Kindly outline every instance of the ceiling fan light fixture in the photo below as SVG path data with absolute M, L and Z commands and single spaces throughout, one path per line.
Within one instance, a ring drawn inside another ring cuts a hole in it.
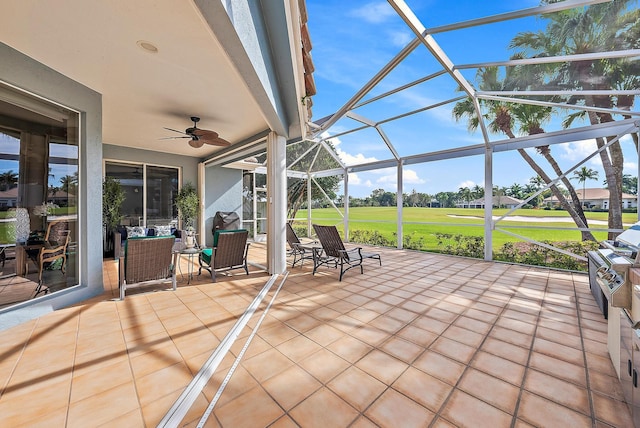
M 195 137 L 196 138 L 192 138 L 189 142 L 189 145 L 194 148 L 199 148 L 203 146 L 204 144 L 204 142 Z
M 147 52 L 152 53 L 158 53 L 158 48 L 152 43 L 148 41 L 142 40 L 138 40 L 136 43 L 140 48 Z

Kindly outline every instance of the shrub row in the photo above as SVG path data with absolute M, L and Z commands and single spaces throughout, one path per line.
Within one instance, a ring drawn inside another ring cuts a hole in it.
M 578 271 L 588 271 L 587 263 L 569 255 L 538 245 L 526 242 L 506 243 L 492 255 L 494 260 L 530 265 L 541 266 Z M 484 238 L 480 236 L 468 236 L 457 234 L 436 233 L 436 238 L 440 253 L 484 259 Z M 350 234 L 351 242 L 371 245 L 392 247 L 396 246 L 396 233 L 391 239 L 381 235 L 378 231 L 362 230 L 353 230 Z M 588 251 L 598 249 L 598 243 L 591 241 L 577 241 L 559 242 L 543 241 L 543 243 L 569 252 L 581 256 L 586 257 Z M 425 250 L 425 237 L 414 232 L 403 236 L 403 248 L 418 250 Z

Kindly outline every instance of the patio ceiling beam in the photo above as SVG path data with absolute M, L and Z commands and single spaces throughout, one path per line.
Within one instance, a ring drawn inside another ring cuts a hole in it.
M 329 128 L 339 120 L 350 110 L 400 63 L 420 44 L 420 40 L 416 38 L 408 44 L 393 58 L 349 100 L 325 122 L 321 125 L 321 129 L 314 134 L 315 135 Z
M 207 165 L 217 165 L 231 161 L 231 159 L 238 160 L 266 151 L 266 136 L 269 134 L 270 130 L 265 130 L 252 136 L 225 149 L 219 151 L 203 161 Z
M 325 139 L 324 139 L 319 142 L 321 143 L 329 155 L 333 157 L 335 161 L 339 164 L 341 168 L 345 168 L 346 166 L 342 160 L 339 157 L 333 148 L 329 146 Z
M 385 132 L 380 128 L 379 124 L 352 111 L 348 111 L 346 115 L 348 117 L 359 122 L 363 123 L 376 129 L 376 130 L 396 160 L 398 160 L 400 157 L 395 148 L 392 144 Z
M 592 96 L 597 96 L 640 95 L 640 90 L 570 90 L 548 91 L 540 91 L 530 90 L 528 91 L 478 91 L 477 95 L 480 96 L 494 95 L 499 96 L 501 95 L 506 96 L 573 96 L 577 95 Z
M 422 163 L 451 159 L 474 156 L 479 156 L 484 154 L 487 148 L 485 144 L 480 144 L 445 150 L 411 156 L 402 159 L 404 165 L 408 165 Z
M 441 65 L 456 82 L 469 96 L 473 96 L 475 90 L 472 86 L 459 71 L 454 69 L 454 64 L 440 47 L 432 36 L 426 33 L 426 29 L 408 5 L 402 0 L 388 0 L 389 3 L 414 33 L 420 41 L 431 53 Z
M 526 17 L 536 15 L 546 14 L 584 6 L 594 5 L 611 1 L 612 0 L 568 0 L 543 6 L 533 7 L 505 13 L 459 22 L 452 24 L 429 28 L 426 30 L 428 34 L 433 34 L 445 32 L 503 21 Z
M 341 132 L 330 136 L 323 137 L 321 141 L 324 141 L 329 140 L 333 138 L 337 138 L 346 135 L 356 132 L 369 128 L 368 124 L 360 127 Z
M 543 57 L 527 58 L 511 60 L 487 62 L 480 63 L 462 64 L 454 66 L 454 69 L 469 69 L 499 66 L 508 66 L 531 65 L 552 63 L 582 61 L 592 61 L 602 59 L 607 59 L 633 57 L 640 56 L 640 49 L 630 49 L 630 50 L 599 52 L 579 54 Z
M 332 169 L 316 172 L 311 173 L 311 176 L 317 178 L 323 177 L 327 177 L 346 174 L 345 173 L 346 169 L 340 168 L 336 168 Z
M 315 143 L 310 147 L 297 158 L 291 164 L 287 165 L 287 168 L 291 168 L 292 167 L 302 160 L 306 155 L 310 153 L 313 149 L 317 147 L 319 143 Z
M 377 123 L 383 124 L 399 119 L 429 110 L 438 107 L 454 102 L 461 100 L 466 98 L 466 96 L 460 96 L 453 98 L 440 102 L 421 108 L 405 113 L 382 120 Z
M 364 124 L 370 127 L 375 127 L 377 123 L 376 122 L 356 113 L 352 112 L 354 111 L 350 111 L 345 114 L 346 118 L 347 117 L 354 120 Z
M 368 99 L 359 103 L 353 107 L 355 109 L 399 92 L 425 82 L 434 78 L 442 75 L 446 73 L 445 69 L 416 80 L 379 95 Z
M 312 161 L 307 169 L 307 174 L 310 174 L 313 167 L 314 166 L 320 152 L 323 147 L 321 145 L 317 145 L 317 149 Z
M 534 105 L 548 107 L 555 107 L 588 111 L 634 116 L 640 116 L 640 112 L 625 110 L 595 107 L 577 104 L 571 104 L 543 101 L 532 99 L 495 96 L 481 95 L 479 93 L 478 98 L 482 99 L 516 103 Z
M 408 112 L 395 116 L 381 120 L 382 121 L 376 122 L 380 125 L 399 119 L 422 112 L 454 102 L 464 99 L 467 96 L 461 96 L 453 98 L 424 107 Z M 323 141 L 330 140 L 331 138 L 335 138 L 357 132 L 368 128 L 372 126 L 367 124 L 363 126 L 345 131 L 323 138 Z
M 306 172 L 301 171 L 297 171 L 287 170 L 287 176 L 289 177 L 301 179 L 307 179 L 308 175 Z M 259 172 L 259 169 L 256 169 L 256 172 Z M 266 167 L 264 173 L 266 174 Z
M 495 152 L 504 152 L 519 149 L 572 142 L 633 132 L 640 128 L 640 122 L 637 118 L 624 120 L 553 132 L 498 141 L 491 143 L 491 149 Z M 416 164 L 456 158 L 483 155 L 486 149 L 485 144 L 478 144 L 409 156 L 400 158 L 404 165 Z M 347 166 L 348 172 L 361 172 L 394 167 L 398 164 L 396 159 L 388 159 L 360 164 Z
M 375 128 L 396 160 L 398 160 L 401 158 L 393 145 L 387 135 L 382 128 L 378 125 Z
M 592 139 L 633 132 L 633 127 L 637 130 L 640 125 L 640 120 L 636 119 L 627 119 L 618 121 L 610 122 L 578 128 L 544 133 L 497 141 L 491 143 L 493 150 L 497 152 L 508 151 L 522 148 L 526 148 L 565 143 Z
M 332 198 L 329 197 L 321 185 L 312 177 L 311 179 L 312 181 L 317 187 L 325 197 L 330 204 L 339 214 L 344 219 L 344 215 L 333 202 Z

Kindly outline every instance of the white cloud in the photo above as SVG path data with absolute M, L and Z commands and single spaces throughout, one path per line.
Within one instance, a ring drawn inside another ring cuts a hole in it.
M 460 183 L 457 188 L 472 188 L 477 184 L 473 181 L 471 180 L 467 180 Z
M 367 188 L 373 188 L 373 184 L 372 184 L 371 180 L 368 179 L 363 181 L 361 177 L 356 173 L 350 173 L 348 174 L 349 178 L 349 186 L 361 186 Z
M 423 184 L 427 182 L 418 176 L 418 174 L 413 170 L 409 169 L 405 169 L 403 172 L 403 184 Z M 397 187 L 397 176 L 396 172 L 392 168 L 393 173 L 381 176 L 376 181 L 377 184 L 384 186 L 389 186 L 395 190 Z
M 362 182 L 360 178 L 357 174 L 358 173 L 349 173 L 348 175 L 349 185 L 358 185 L 362 184 Z
M 594 140 L 583 140 L 578 142 L 573 142 L 559 145 L 560 150 L 562 150 L 560 157 L 569 161 L 578 162 L 593 154 L 597 150 L 597 146 Z M 591 158 L 586 164 L 601 167 L 602 165 L 599 154 Z
M 417 173 L 413 170 L 408 169 L 404 169 L 403 172 L 403 180 L 404 184 L 423 184 L 427 181 L 418 177 Z
M 366 157 L 364 154 L 360 153 L 354 155 L 346 152 L 340 146 L 342 141 L 338 138 L 331 138 L 326 141 L 331 143 L 334 147 L 339 158 L 343 161 L 345 165 L 355 165 L 364 163 L 373 162 L 379 160 L 374 157 Z M 325 132 L 320 137 L 324 138 L 330 137 L 328 132 Z
M 376 181 L 377 184 L 386 185 L 390 185 L 395 187 L 397 183 L 397 178 L 396 174 L 393 174 L 389 175 L 385 175 L 381 177 L 379 177 Z
M 389 18 L 395 15 L 395 12 L 391 6 L 386 2 L 372 2 L 352 11 L 349 15 L 360 18 L 369 23 L 378 24 L 384 22 Z
M 635 162 L 624 162 L 623 171 L 624 173 L 629 174 L 635 175 L 638 171 L 638 164 Z
M 413 34 L 405 31 L 396 31 L 391 33 L 390 32 L 390 37 L 391 43 L 395 46 L 403 48 L 410 42 L 413 40 L 414 36 Z

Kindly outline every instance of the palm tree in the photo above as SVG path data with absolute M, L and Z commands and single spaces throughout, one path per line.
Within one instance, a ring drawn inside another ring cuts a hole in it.
M 552 112 L 550 107 L 537 106 L 525 104 L 518 104 L 513 106 L 512 110 L 513 114 L 520 126 L 520 131 L 529 135 L 541 134 L 545 132 L 541 125 L 550 120 Z M 538 153 L 544 156 L 558 177 L 562 176 L 561 181 L 564 185 L 572 201 L 577 213 L 585 224 L 589 224 L 583 211 L 581 201 L 569 179 L 562 170 L 551 153 L 551 149 L 549 145 L 543 145 L 535 148 Z M 515 70 L 513 74 L 519 74 L 522 70 Z M 530 73 L 524 72 L 528 75 Z
M 77 179 L 77 174 L 73 175 L 66 175 L 61 178 L 60 181 L 61 184 L 60 189 L 64 191 L 69 194 L 75 194 L 76 192 L 78 180 Z
M 475 199 L 479 199 L 483 197 L 484 197 L 484 188 L 477 184 L 472 188 L 472 197 Z
M 16 186 L 18 181 L 18 174 L 13 172 L 13 170 L 9 170 L 2 173 L 0 173 L 0 190 L 5 191 L 10 189 Z
M 497 208 L 501 208 L 502 206 L 502 197 L 506 195 L 507 191 L 507 188 L 498 186 L 494 186 L 493 189 L 493 195 L 498 197 L 497 198 Z
M 458 196 L 467 203 L 467 208 L 470 208 L 471 192 L 471 190 L 467 187 L 460 187 L 458 191 Z
M 579 54 L 596 52 L 612 49 L 620 50 L 637 48 L 640 22 L 638 9 L 633 6 L 634 0 L 620 0 L 546 15 L 542 18 L 550 21 L 544 31 L 519 33 L 512 41 L 511 47 L 522 48 L 531 56 L 547 56 Z M 539 76 L 536 89 L 550 88 L 607 90 L 611 88 L 622 89 L 633 89 L 640 85 L 640 66 L 637 62 L 622 58 L 563 62 L 530 67 L 530 74 Z M 622 179 L 624 159 L 620 144 L 617 141 L 599 153 L 610 189 L 609 229 L 622 229 Z M 574 96 L 566 100 L 571 103 L 583 103 L 587 105 L 608 108 L 615 107 L 629 109 L 633 105 L 634 97 L 601 95 L 590 95 L 582 97 Z M 584 112 L 579 114 L 571 115 L 565 120 L 565 127 L 578 117 L 585 117 L 593 124 L 615 121 L 611 114 L 606 112 Z M 616 137 L 596 138 L 597 146 L 601 148 Z M 610 233 L 609 237 L 613 239 L 617 233 Z M 547 4 L 553 0 L 544 0 Z
M 581 168 L 573 172 L 573 179 L 577 179 L 578 181 L 582 183 L 582 200 L 586 199 L 585 190 L 587 180 L 598 180 L 598 171 L 582 166 Z M 584 201 L 582 204 L 584 205 Z
M 518 199 L 522 199 L 523 190 L 524 190 L 522 186 L 517 183 L 513 183 L 508 189 L 508 195 Z
M 514 104 L 494 101 L 483 101 L 480 105 L 488 111 L 482 117 L 490 121 L 488 125 L 490 131 L 503 133 L 510 138 L 516 138 L 513 129 L 514 121 L 510 109 Z M 472 100 L 468 97 L 455 104 L 452 112 L 455 119 L 459 120 L 463 117 L 467 117 L 467 126 L 470 131 L 474 131 L 481 122 Z M 561 205 L 570 215 L 578 227 L 582 229 L 588 228 L 586 219 L 579 204 L 577 208 L 571 205 L 555 184 L 551 184 L 550 189 Z M 503 83 L 498 79 L 497 67 L 486 67 L 478 70 L 476 77 L 481 90 L 494 90 L 503 88 Z M 518 152 L 529 165 L 547 184 L 551 183 L 551 179 L 529 154 L 525 149 L 519 148 Z M 589 230 L 582 230 L 581 234 L 583 240 L 596 240 Z

